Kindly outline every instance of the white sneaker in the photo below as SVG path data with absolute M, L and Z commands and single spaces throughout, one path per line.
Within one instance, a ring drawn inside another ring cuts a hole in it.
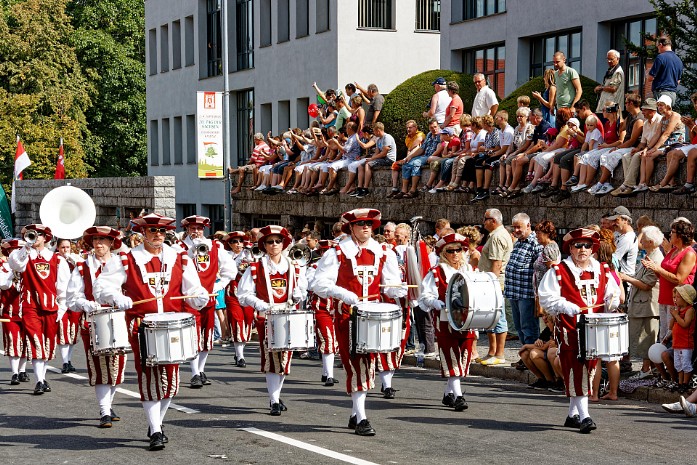
M 431 189 L 427 191 L 429 192 L 427 193 L 432 194 L 436 194 L 438 191 L 434 188 Z
M 673 402 L 675 403 L 666 404 L 662 404 L 662 408 L 666 411 L 670 413 L 683 413 L 684 410 L 681 404 L 681 402 Z
M 257 191 L 261 191 L 265 189 L 266 189 L 267 186 L 263 184 L 261 185 L 254 190 Z
M 613 191 L 614 187 L 609 183 L 605 183 L 597 190 L 595 194 L 598 195 L 605 195 Z
M 603 186 L 601 183 L 597 183 L 591 187 L 588 191 L 589 194 L 594 195 L 596 194 L 599 189 Z
M 648 378 L 652 378 L 653 374 L 650 370 L 646 372 L 640 370 L 637 373 L 629 377 L 628 379 L 633 381 L 640 380 Z
M 635 187 L 634 186 L 633 192 L 638 193 L 648 191 L 648 188 L 646 184 L 640 184 Z
M 572 187 L 570 191 L 572 193 L 576 193 L 584 190 L 587 189 L 587 185 L 585 184 L 579 184 L 577 185 Z
M 532 184 L 530 184 L 521 190 L 524 194 L 528 194 L 531 193 L 535 186 Z
M 680 396 L 680 403 L 686 416 L 690 417 L 694 417 L 697 416 L 697 405 L 686 400 L 684 396 Z

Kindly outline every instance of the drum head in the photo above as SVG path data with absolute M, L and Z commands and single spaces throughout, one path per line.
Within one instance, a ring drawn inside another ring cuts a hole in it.
M 144 322 L 169 322 L 176 321 L 185 320 L 193 316 L 189 313 L 177 312 L 167 312 L 165 313 L 158 313 L 146 314 L 143 319 Z
M 458 331 L 463 330 L 468 317 L 469 309 L 469 300 L 468 290 L 465 277 L 462 273 L 456 272 L 449 282 L 446 293 L 446 309 L 451 327 Z
M 360 313 L 364 312 L 369 313 L 388 313 L 396 311 L 401 311 L 401 307 L 395 304 L 382 302 L 362 302 L 356 305 L 359 312 Z

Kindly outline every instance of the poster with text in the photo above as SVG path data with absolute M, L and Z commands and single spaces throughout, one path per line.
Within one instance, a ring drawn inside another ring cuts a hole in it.
M 221 92 L 197 92 L 197 146 L 198 178 L 223 178 L 224 157 L 223 152 L 223 100 Z

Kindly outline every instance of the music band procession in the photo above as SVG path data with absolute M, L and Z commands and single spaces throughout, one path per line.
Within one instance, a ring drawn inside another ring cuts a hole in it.
M 470 259 L 470 240 L 449 227 L 441 228 L 434 246 L 435 266 L 418 231 L 419 217 L 414 218 L 411 245 L 395 247 L 378 235 L 382 213 L 369 207 L 344 212 L 336 226 L 340 229 L 334 241 L 318 240 L 316 249 L 295 241 L 287 229 L 273 224 L 252 232 L 234 231 L 216 240 L 202 236 L 211 220 L 195 214 L 181 221 L 185 236 L 170 242 L 177 220 L 151 212 L 132 220 L 133 236 L 142 235 L 142 243 L 127 247 L 119 231 L 107 226 L 90 226 L 83 230 L 81 254 L 71 253 L 68 240 L 56 239 L 49 224 L 29 224 L 22 229 L 22 238 L 3 241 L 2 250 L 7 259 L 0 272 L 4 348 L 11 364 L 13 386 L 28 381 L 27 362 L 32 361 L 36 395 L 52 392 L 46 377 L 47 364 L 60 350 L 64 373 L 75 371 L 70 360 L 72 348 L 82 336 L 90 385 L 94 386 L 102 429 L 120 420 L 112 406 L 116 389 L 124 380 L 126 365 L 132 357 L 148 428 L 149 450 L 161 450 L 169 440 L 163 430 L 166 413 L 180 386 L 180 366 L 189 362 L 192 389 L 212 384 L 205 372 L 206 359 L 213 348 L 216 314 L 234 342 L 236 366 L 245 368 L 244 349 L 256 328 L 272 417 L 288 410 L 281 395 L 285 377 L 289 375 L 294 351 L 318 350 L 322 360 L 322 381 L 326 387 L 339 382 L 333 367 L 337 352 L 344 370 L 345 388 L 353 403 L 347 426 L 360 436 L 376 435 L 366 413 L 366 394 L 375 387 L 377 371 L 385 398 L 395 398 L 392 376 L 400 368 L 410 330 L 411 314 L 415 307 L 432 314 L 444 387 L 442 404 L 459 412 L 468 408 L 461 385 L 475 356 L 478 333 L 505 324 L 502 284 L 497 273 L 481 271 L 492 247 L 496 247 L 498 226 L 490 234 L 475 272 Z M 561 249 L 569 256 L 549 267 L 538 284 L 539 305 L 553 324 L 560 371 L 570 409 L 564 425 L 588 433 L 596 428 L 587 408 L 600 360 L 618 360 L 628 352 L 627 314 L 616 312 L 623 291 L 606 263 L 596 260 L 601 238 L 596 230 L 579 228 L 564 235 Z M 484 222 L 500 223 L 500 211 L 489 209 Z

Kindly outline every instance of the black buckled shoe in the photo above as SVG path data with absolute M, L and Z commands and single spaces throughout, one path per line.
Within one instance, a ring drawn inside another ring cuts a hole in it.
M 391 387 L 389 387 L 384 389 L 384 396 L 383 394 L 384 399 L 393 399 L 395 398 L 396 390 Z
M 76 372 L 76 370 L 74 366 L 72 365 L 71 361 L 68 361 L 68 368 L 70 373 Z
M 207 375 L 203 372 L 201 372 L 200 375 L 203 385 L 211 385 L 211 381 L 207 378 Z
M 351 429 L 355 430 L 357 425 L 357 417 L 356 415 L 352 415 L 349 420 L 348 424 L 348 428 Z
M 335 381 L 332 377 L 329 377 L 325 380 L 324 385 L 325 386 L 332 386 L 338 382 L 339 381 Z
M 270 415 L 273 416 L 279 416 L 281 415 L 281 411 L 280 404 L 278 403 L 273 403 L 271 406 L 270 411 Z
M 51 392 L 51 388 L 47 382 L 48 381 L 44 380 L 43 385 L 43 392 Z
M 572 417 L 567 416 L 566 421 L 565 419 L 564 427 L 571 428 L 576 428 L 576 429 L 580 428 L 581 424 L 580 418 L 579 415 L 575 415 Z
M 13 374 L 11 380 L 11 385 L 19 385 L 20 383 L 19 379 L 19 375 L 17 374 Z
M 460 412 L 465 410 L 468 408 L 468 404 L 463 396 L 458 396 L 455 400 L 453 407 L 454 407 L 455 411 Z
M 110 412 L 110 416 L 112 421 L 121 421 L 120 416 L 117 415 L 113 409 L 111 409 Z
M 168 437 L 165 435 L 163 426 L 161 424 L 161 429 L 162 439 L 165 444 L 168 443 Z M 147 437 L 150 438 L 151 438 L 150 428 L 148 426 Z
M 246 368 L 247 365 L 245 360 L 242 358 L 243 359 L 239 359 L 236 363 L 236 366 L 240 368 Z
M 22 382 L 28 382 L 30 381 L 29 376 L 25 373 L 27 372 L 20 372 L 19 375 L 19 381 Z
M 280 410 L 283 412 L 287 411 L 288 410 L 286 406 L 282 400 L 283 399 L 279 399 Z
M 158 451 L 164 449 L 165 445 L 163 438 L 163 434 L 160 432 L 155 432 L 150 436 L 150 440 L 149 451 Z
M 579 430 L 581 434 L 588 434 L 593 430 L 597 429 L 597 427 L 594 421 L 589 417 L 586 418 L 580 422 L 580 426 Z
M 375 429 L 371 425 L 368 420 L 369 419 L 365 419 L 358 423 L 355 429 L 355 434 L 362 436 L 374 436 L 376 433 Z
M 100 418 L 100 421 L 99 428 L 111 428 L 112 426 L 112 419 L 110 415 L 105 415 Z
M 43 387 L 43 383 L 39 382 L 37 382 L 37 383 L 34 390 L 34 395 L 42 395 L 44 392 Z
M 63 365 L 61 371 L 62 374 L 66 374 L 70 372 L 69 365 L 68 363 L 63 363 Z
M 442 401 L 442 404 L 447 407 L 454 407 L 456 398 L 454 394 L 452 393 L 448 393 L 450 394 L 444 394 Z
M 191 389 L 199 389 L 203 387 L 203 382 L 200 375 L 197 374 L 191 378 L 190 385 Z
M 328 378 L 327 376 L 323 375 L 321 378 L 321 382 L 324 383 L 326 382 Z

